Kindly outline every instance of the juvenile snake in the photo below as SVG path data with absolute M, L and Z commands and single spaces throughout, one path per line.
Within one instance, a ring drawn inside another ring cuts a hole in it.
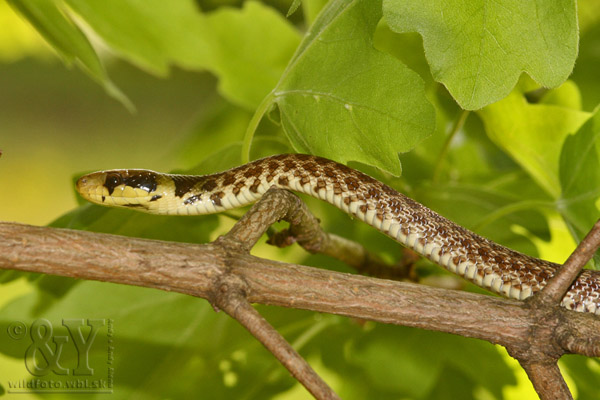
M 77 183 L 77 190 L 86 200 L 103 205 L 132 208 L 149 213 L 162 214 L 194 215 L 216 213 L 253 203 L 273 186 L 298 191 L 326 201 L 363 221 L 434 262 L 482 287 L 509 298 L 524 299 L 539 291 L 554 274 L 559 265 L 517 252 L 482 237 L 452 222 L 388 186 L 354 169 L 320 157 L 298 154 L 288 154 L 267 157 L 227 171 L 206 176 L 172 175 L 137 169 L 100 171 L 81 177 Z M 583 270 L 562 300 L 562 306 L 576 311 L 600 314 L 600 271 Z

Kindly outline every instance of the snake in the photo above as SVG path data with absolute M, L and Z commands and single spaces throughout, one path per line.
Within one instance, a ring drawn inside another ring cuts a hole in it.
M 272 187 L 303 193 L 325 201 L 372 226 L 381 232 L 433 262 L 487 290 L 508 298 L 524 300 L 539 292 L 559 269 L 561 265 L 524 254 L 501 245 L 479 235 L 453 222 L 387 185 L 359 171 L 340 163 L 316 156 L 303 154 L 282 154 L 263 158 L 223 172 L 206 175 L 185 175 L 167 174 L 141 169 L 124 169 L 100 171 L 83 176 L 76 182 L 76 189 L 84 199 L 100 205 L 129 208 L 153 214 L 170 215 L 197 215 L 217 213 L 251 204 L 261 198 Z M 583 268 L 561 301 L 561 305 L 567 309 L 600 315 L 600 272 Z

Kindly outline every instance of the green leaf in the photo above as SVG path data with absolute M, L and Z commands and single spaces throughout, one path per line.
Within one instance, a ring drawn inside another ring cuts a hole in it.
M 542 3 L 536 2 L 508 0 L 493 1 L 479 0 L 466 2 L 455 0 L 440 2 L 432 0 L 420 1 L 394 0 L 384 0 L 383 7 L 385 17 L 391 29 L 398 32 L 419 32 L 423 37 L 425 51 L 435 80 L 444 84 L 462 108 L 472 110 L 478 109 L 506 97 L 516 84 L 522 72 L 526 72 L 542 86 L 556 87 L 566 80 L 572 70 L 577 56 L 578 40 L 576 5 L 574 0 L 549 0 Z
M 171 1 L 167 3 L 159 0 L 149 0 L 141 2 L 133 0 L 114 1 L 94 0 L 66 0 L 69 6 L 81 17 L 120 55 L 155 74 L 166 75 L 170 63 L 175 62 L 186 68 L 205 68 L 210 57 L 209 33 L 202 14 L 192 1 L 182 0 Z
M 490 139 L 507 153 L 549 194 L 556 199 L 560 194 L 560 188 L 558 172 L 559 159 L 562 145 L 567 135 L 574 133 L 591 114 L 582 111 L 549 104 L 529 104 L 524 97 L 516 90 L 503 100 L 486 107 L 478 112 L 485 125 L 486 131 Z
M 600 363 L 598 359 L 591 358 L 578 355 L 567 354 L 560 359 L 559 366 L 566 369 L 571 379 L 576 383 L 577 394 L 576 398 L 582 400 L 590 400 L 600 398 L 600 385 L 598 384 L 600 381 Z
M 219 90 L 235 103 L 250 109 L 255 109 L 261 101 L 276 85 L 300 41 L 300 37 L 295 28 L 274 10 L 258 2 L 245 2 L 243 10 L 229 9 L 221 9 L 207 17 L 214 39 L 212 43 L 213 51 L 213 60 L 209 69 L 220 77 Z
M 58 329 L 63 318 L 86 318 L 112 319 L 112 346 L 115 392 L 118 398 L 153 398 L 159 392 L 161 397 L 177 399 L 189 397 L 189 393 L 210 393 L 210 399 L 253 398 L 270 398 L 295 382 L 287 373 L 280 373 L 277 379 L 264 379 L 274 370 L 283 370 L 272 355 L 235 321 L 223 313 L 216 313 L 207 301 L 184 295 L 142 288 L 88 281 L 80 283 L 50 307 L 40 312 L 35 311 L 38 303 L 44 301 L 43 293 L 34 292 L 19 298 L 1 309 L 0 328 L 0 353 L 22 360 L 32 340 L 15 341 L 6 334 L 8 326 L 15 321 L 23 321 L 28 327 L 36 318 L 46 318 L 55 328 L 55 335 L 68 335 Z M 94 378 L 106 374 L 107 358 L 107 331 L 102 328 L 90 349 L 90 367 L 97 368 Z M 287 310 L 277 325 L 282 331 L 304 319 L 303 329 L 312 321 L 311 313 Z M 77 365 L 74 347 L 68 342 L 60 359 L 61 365 L 72 367 Z M 52 380 L 61 380 L 60 376 L 51 374 Z M 29 376 L 23 363 L 22 371 L 24 376 Z M 61 378 L 73 380 L 73 375 Z
M 286 15 L 286 17 L 288 17 L 295 13 L 302 3 L 301 0 L 293 0 L 292 4 L 290 6 Z
M 596 2 L 578 2 L 579 16 L 579 20 L 581 31 L 581 39 L 578 58 L 571 79 L 577 83 L 581 89 L 584 105 L 584 109 L 593 109 L 596 105 L 600 103 L 600 79 L 598 79 L 597 67 L 600 65 L 600 53 L 597 48 L 600 41 L 600 8 Z M 589 25 L 589 29 L 583 31 L 584 17 L 595 20 L 594 24 Z
M 373 48 L 372 37 L 380 16 L 380 2 L 361 0 L 334 0 L 325 7 L 307 34 L 272 95 L 281 112 L 281 122 L 296 151 L 321 155 L 341 162 L 358 161 L 398 175 L 402 172 L 397 153 L 408 151 L 433 132 L 435 121 L 434 110 L 425 97 L 424 83 L 419 76 L 395 59 Z
M 600 107 L 593 115 L 579 130 L 575 135 L 570 136 L 565 140 L 560 159 L 560 180 L 562 191 L 558 204 L 558 208 L 571 230 L 576 240 L 581 241 L 600 217 L 599 201 L 600 197 Z M 595 260 L 600 261 L 597 255 Z
M 57 0 L 8 0 L 9 4 L 31 23 L 34 27 L 58 53 L 67 65 L 75 62 L 92 78 L 101 84 L 107 93 L 132 111 L 134 107 L 129 100 L 110 80 L 98 56 L 86 37 L 67 14 L 57 7 Z
M 501 357 L 497 349 L 491 344 L 442 333 L 418 330 L 410 328 L 378 325 L 372 331 L 360 338 L 359 342 L 355 343 L 348 356 L 350 363 L 363 370 L 364 379 L 368 380 L 371 386 L 377 388 L 381 392 L 390 392 L 400 396 L 395 397 L 423 398 L 434 389 L 443 370 L 449 367 L 458 372 L 471 383 L 469 391 L 475 386 L 483 386 L 500 399 L 502 386 L 515 383 L 512 373 Z M 464 398 L 465 392 L 455 394 L 450 398 Z M 464 389 L 464 385 L 460 385 L 457 390 Z
M 175 0 L 167 2 L 160 0 L 150 0 L 142 2 L 134 0 L 113 1 L 95 0 L 66 0 L 71 7 L 113 48 L 125 58 L 158 75 L 166 75 L 171 65 L 177 65 L 186 69 L 209 70 L 219 78 L 219 88 L 222 94 L 231 101 L 248 109 L 254 109 L 260 101 L 276 84 L 300 40 L 299 35 L 295 28 L 273 9 L 260 3 L 251 1 L 245 3 L 242 9 L 223 7 L 209 14 L 202 14 L 193 0 Z

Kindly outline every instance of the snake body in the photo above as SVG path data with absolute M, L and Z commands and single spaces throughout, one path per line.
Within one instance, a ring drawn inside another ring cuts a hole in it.
M 558 269 L 559 265 L 514 251 L 478 235 L 454 223 L 415 201 L 367 175 L 341 164 L 319 157 L 300 154 L 284 154 L 261 159 L 224 172 L 204 176 L 172 175 L 137 169 L 100 171 L 81 177 L 77 183 L 77 190 L 86 200 L 103 205 L 132 208 L 149 213 L 160 214 L 195 215 L 216 213 L 254 203 L 271 187 L 289 189 L 319 198 L 360 219 L 407 247 L 436 263 L 486 289 L 512 299 L 526 299 L 541 290 Z M 600 271 L 583 270 L 564 297 L 561 304 L 568 309 L 600 315 Z

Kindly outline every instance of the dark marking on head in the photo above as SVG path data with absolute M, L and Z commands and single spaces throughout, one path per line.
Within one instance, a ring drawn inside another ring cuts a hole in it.
M 175 195 L 178 197 L 183 198 L 184 195 L 189 192 L 194 185 L 199 181 L 189 176 L 172 176 L 173 181 L 175 185 Z
M 113 193 L 116 187 L 122 184 L 137 189 L 142 189 L 149 193 L 156 190 L 157 184 L 157 176 L 154 172 L 143 170 L 127 170 L 122 172 L 109 172 L 106 177 L 104 185 L 108 190 L 109 194 Z
M 156 201 L 160 199 L 161 197 L 162 199 L 162 195 L 155 195 L 151 197 L 150 201 L 153 202 L 151 201 Z
M 144 206 L 145 205 L 139 204 L 123 204 L 124 207 L 133 208 L 148 208 Z
M 110 196 L 113 193 L 115 188 L 123 183 L 122 179 L 121 174 L 117 173 L 108 173 L 105 180 L 104 187 L 106 187 Z
M 209 180 L 205 181 L 201 188 L 201 190 L 208 192 L 209 192 L 213 190 L 217 187 L 217 185 L 214 179 L 207 179 Z
M 104 202 L 106 198 L 104 195 L 102 197 L 101 195 L 102 202 Z

